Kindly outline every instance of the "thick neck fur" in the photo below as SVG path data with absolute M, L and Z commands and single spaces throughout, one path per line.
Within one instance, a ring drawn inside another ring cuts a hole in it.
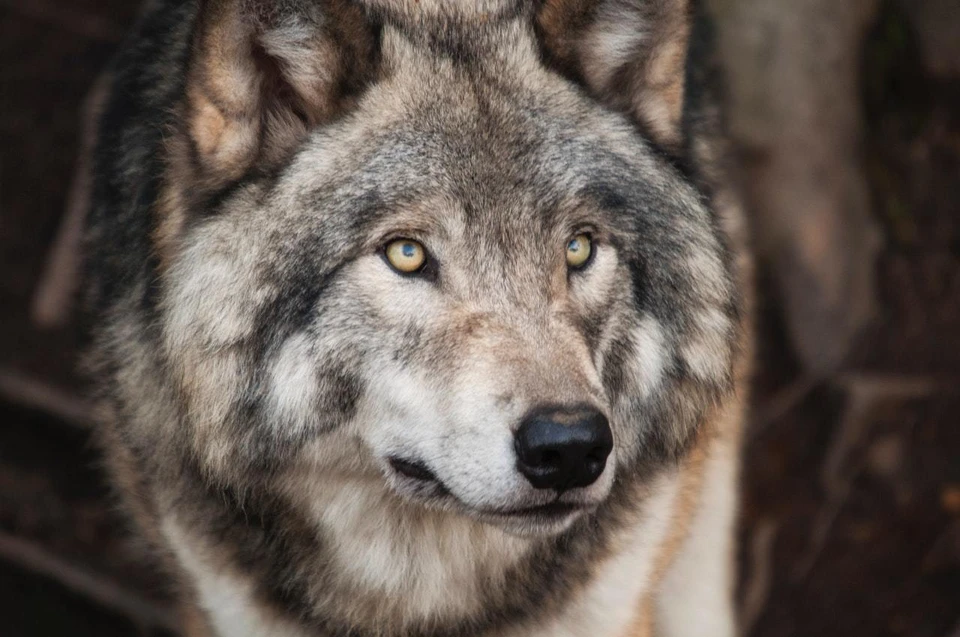
M 258 637 L 268 634 L 284 637 L 318 636 L 439 637 L 622 637 L 637 618 L 639 601 L 648 589 L 657 551 L 669 530 L 670 516 L 664 514 L 679 492 L 671 471 L 641 491 L 646 494 L 638 510 L 608 510 L 564 538 L 521 538 L 454 514 L 407 505 L 386 493 L 376 481 L 339 480 L 310 473 L 290 476 L 285 489 L 292 505 L 306 515 L 321 554 L 302 555 L 303 565 L 288 565 L 294 571 L 306 568 L 319 588 L 312 591 L 314 607 L 306 621 L 298 621 L 262 597 L 260 575 L 237 567 L 237 557 L 172 516 L 164 519 L 162 530 L 193 581 L 198 599 L 219 634 Z M 612 534 L 602 539 L 587 528 L 605 526 Z M 287 538 L 297 547 L 296 537 Z
M 362 592 L 356 599 L 356 608 L 360 613 L 394 618 L 389 623 L 420 623 L 424 617 L 431 617 L 446 625 L 457 624 L 457 618 L 476 616 L 484 612 L 483 604 L 489 601 L 489 588 L 505 588 L 507 574 L 541 542 L 512 536 L 497 528 L 448 512 L 431 510 L 401 501 L 386 490 L 378 479 L 360 483 L 351 479 L 338 482 L 309 471 L 303 478 L 312 482 L 309 489 L 295 491 L 309 496 L 299 504 L 328 539 L 334 569 L 343 585 Z

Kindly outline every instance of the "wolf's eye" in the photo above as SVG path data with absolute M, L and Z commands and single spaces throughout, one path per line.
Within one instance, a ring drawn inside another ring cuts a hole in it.
M 422 244 L 416 241 L 408 239 L 398 239 L 390 242 L 386 245 L 384 253 L 389 264 L 400 273 L 411 274 L 418 272 L 423 268 L 427 260 L 426 251 Z
M 578 234 L 569 241 L 566 248 L 566 260 L 569 267 L 575 269 L 583 268 L 589 262 L 592 252 L 592 241 L 589 235 L 585 234 Z

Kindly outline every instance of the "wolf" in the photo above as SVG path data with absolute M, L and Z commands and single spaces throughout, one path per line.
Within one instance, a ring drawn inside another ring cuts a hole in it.
M 91 204 L 86 225 L 86 303 L 93 328 L 87 363 L 98 407 L 97 437 L 111 478 L 135 528 L 170 576 L 187 636 L 548 637 L 735 636 L 732 598 L 739 442 L 749 365 L 749 248 L 735 191 L 727 174 L 709 15 L 694 0 L 151 0 L 111 68 L 95 129 Z

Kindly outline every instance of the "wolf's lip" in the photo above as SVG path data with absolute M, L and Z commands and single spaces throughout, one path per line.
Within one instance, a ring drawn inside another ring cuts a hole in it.
M 492 515 L 513 518 L 521 518 L 528 517 L 535 518 L 539 517 L 548 518 L 558 518 L 567 516 L 571 514 L 583 511 L 587 508 L 582 505 L 556 501 L 547 504 L 522 508 L 503 510 L 490 510 L 484 512 Z
M 441 483 L 435 474 L 431 471 L 423 464 L 419 462 L 406 460 L 395 457 L 391 457 L 388 462 L 393 470 L 402 475 L 420 481 Z
M 584 503 L 574 503 L 557 500 L 542 504 L 512 508 L 480 508 L 471 506 L 459 500 L 433 472 L 422 462 L 405 459 L 394 456 L 387 459 L 392 470 L 398 475 L 408 480 L 412 480 L 426 488 L 429 498 L 450 499 L 460 507 L 462 512 L 476 516 L 491 522 L 523 521 L 553 523 L 587 511 L 595 507 L 595 505 Z M 424 491 L 417 494 L 423 497 Z

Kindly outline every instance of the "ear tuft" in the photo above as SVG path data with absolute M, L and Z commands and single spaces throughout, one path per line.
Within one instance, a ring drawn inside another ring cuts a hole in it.
M 671 151 L 678 151 L 682 143 L 682 127 L 686 61 L 690 35 L 690 0 L 546 0 L 537 18 L 547 51 L 560 67 L 580 78 L 594 96 L 612 108 L 628 113 L 642 126 L 653 140 Z
M 361 9 L 348 0 L 202 0 L 187 88 L 187 127 L 206 182 L 215 187 L 239 178 L 255 164 L 267 167 L 281 161 L 303 140 L 311 128 L 329 121 L 341 114 L 360 85 L 372 76 L 376 52 L 376 38 Z

